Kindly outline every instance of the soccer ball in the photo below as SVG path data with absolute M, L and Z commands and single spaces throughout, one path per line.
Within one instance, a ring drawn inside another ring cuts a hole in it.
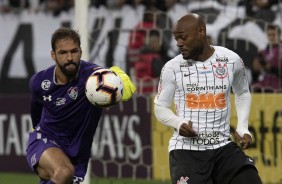
M 117 103 L 122 100 L 123 90 L 123 83 L 119 76 L 115 73 L 109 69 L 97 69 L 99 70 L 94 71 L 88 78 L 86 82 L 86 89 L 85 91 L 87 99 L 94 105 L 100 107 L 108 107 Z

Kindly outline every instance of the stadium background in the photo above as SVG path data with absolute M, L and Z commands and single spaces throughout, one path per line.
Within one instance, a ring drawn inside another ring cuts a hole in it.
M 29 111 L 28 78 L 34 73 L 52 64 L 50 57 L 50 37 L 54 30 L 61 26 L 73 27 L 76 16 L 74 9 L 56 15 L 40 12 L 36 13 L 24 10 L 16 14 L 0 14 L 0 74 L 0 172 L 31 173 L 27 166 L 25 158 L 25 149 L 28 133 L 31 128 L 31 122 Z M 167 154 L 167 143 L 172 131 L 157 122 L 153 114 L 152 105 L 154 93 L 144 95 L 140 92 L 130 101 L 118 105 L 105 111 L 93 143 L 91 167 L 91 177 L 100 178 L 123 178 L 167 181 L 169 177 Z M 251 59 L 257 50 L 263 49 L 268 42 L 262 28 L 268 23 L 259 19 L 248 19 L 245 14 L 244 7 L 229 5 L 223 6 L 216 1 L 195 1 L 186 4 L 183 13 L 179 10 L 162 12 L 174 21 L 184 13 L 194 11 L 203 13 L 208 21 L 207 28 L 208 33 L 216 44 L 225 46 L 238 52 L 247 64 L 248 68 Z M 253 99 L 250 120 L 250 129 L 254 137 L 254 141 L 250 149 L 245 152 L 254 158 L 264 183 L 282 183 L 282 104 L 282 93 L 262 93 L 258 94 L 253 92 Z M 90 8 L 88 14 L 88 24 L 89 54 L 90 62 L 95 62 L 103 66 L 112 65 L 117 65 L 126 70 L 126 52 L 128 48 L 128 41 L 130 32 L 141 20 L 141 14 L 125 6 L 117 11 L 100 6 Z M 276 19 L 272 21 L 282 27 L 281 2 L 279 2 Z M 234 107 L 231 118 L 233 131 L 236 123 L 236 113 Z M 170 54 L 176 53 L 171 40 Z M 168 25 L 160 30 L 169 32 L 170 26 Z M 115 39 L 111 38 L 114 33 Z

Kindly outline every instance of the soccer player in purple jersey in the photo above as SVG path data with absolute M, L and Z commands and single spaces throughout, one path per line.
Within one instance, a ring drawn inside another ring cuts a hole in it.
M 102 109 L 94 106 L 89 102 L 85 95 L 85 83 L 88 77 L 95 70 L 101 67 L 95 64 L 81 60 L 82 51 L 80 44 L 80 35 L 75 31 L 68 28 L 60 28 L 53 33 L 51 41 L 52 50 L 50 55 L 56 64 L 48 68 L 33 75 L 30 80 L 31 100 L 31 115 L 34 131 L 30 133 L 27 148 L 27 160 L 30 167 L 40 178 L 40 184 L 77 184 L 83 181 L 91 153 L 91 148 L 95 131 L 102 113 Z M 120 76 L 124 84 L 124 92 L 122 100 L 125 101 L 129 100 L 135 92 L 136 88 L 127 75 L 115 65 L 112 70 Z
M 235 137 L 244 150 L 252 143 L 252 137 L 248 129 L 248 120 L 251 103 L 251 96 L 248 83 L 246 78 L 244 65 L 242 60 L 235 52 L 223 47 L 210 45 L 207 39 L 206 32 L 206 26 L 202 17 L 197 14 L 189 14 L 182 17 L 176 22 L 172 32 L 181 53 L 166 63 L 162 70 L 157 94 L 154 100 L 155 106 L 154 105 L 155 114 L 158 120 L 165 125 L 173 128 L 174 132 L 169 142 L 169 159 L 171 180 L 173 184 L 262 184 L 261 180 L 259 176 L 253 160 L 245 154 L 237 144 L 230 139 L 230 114 L 231 110 L 230 95 L 233 90 L 235 97 L 235 104 L 238 119 Z M 170 108 L 172 103 L 175 106 L 176 114 Z

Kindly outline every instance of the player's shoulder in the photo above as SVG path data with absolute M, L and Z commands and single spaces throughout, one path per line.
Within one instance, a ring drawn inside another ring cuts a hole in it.
M 221 46 L 213 46 L 215 50 L 216 54 L 218 58 L 227 58 L 234 59 L 238 59 L 241 57 L 238 54 L 231 50 L 225 47 Z
M 30 89 L 32 89 L 34 91 L 40 90 L 42 87 L 42 89 L 46 89 L 50 87 L 53 80 L 55 65 L 52 65 L 46 69 L 39 71 L 38 72 L 33 74 L 30 79 L 29 82 Z
M 29 79 L 32 81 L 37 81 L 48 80 L 52 80 L 52 79 L 54 75 L 54 73 L 55 65 L 53 65 L 49 67 L 48 68 L 37 72 L 33 74 L 31 78 Z
M 80 70 L 82 74 L 90 74 L 94 72 L 96 70 L 100 68 L 102 68 L 102 67 L 96 64 L 89 61 L 87 61 L 81 60 L 80 63 Z
M 184 60 L 182 54 L 180 54 L 171 59 L 165 64 L 165 68 L 173 70 L 177 70 L 184 65 L 186 65 L 188 63 L 187 60 Z

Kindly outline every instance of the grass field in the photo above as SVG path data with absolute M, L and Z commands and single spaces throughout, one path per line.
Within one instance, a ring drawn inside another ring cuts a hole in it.
M 29 174 L 9 173 L 0 173 L 0 183 L 7 184 L 38 184 L 39 179 L 38 178 L 36 175 Z M 133 184 L 131 183 L 138 184 L 170 184 L 170 182 L 168 181 L 158 181 L 146 180 L 142 180 L 122 179 L 105 179 L 91 178 L 91 184 Z
M 30 174 L 10 173 L 1 173 L 0 171 L 0 184 L 38 184 L 39 182 L 38 176 Z M 122 179 L 109 179 L 93 178 L 92 176 L 91 180 L 91 184 L 136 184 L 171 184 L 171 182 L 169 181 L 160 181 L 146 180 L 142 180 Z M 268 183 L 271 184 L 282 184 L 282 183 Z M 266 183 L 265 183 L 263 184 L 268 184 Z

